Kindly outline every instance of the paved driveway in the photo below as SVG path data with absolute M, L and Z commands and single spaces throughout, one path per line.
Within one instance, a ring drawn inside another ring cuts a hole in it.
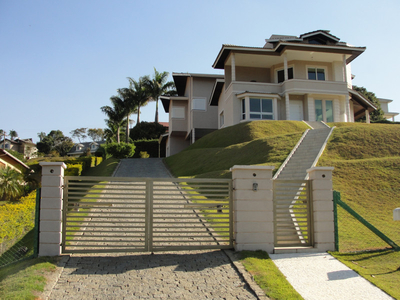
M 151 299 L 155 298 L 168 299 L 258 299 L 234 267 L 225 252 L 217 250 L 206 250 L 204 251 L 168 252 L 154 254 L 144 253 L 139 253 L 119 255 L 72 255 L 66 263 L 59 279 L 51 291 L 49 299 Z M 114 176 L 121 177 L 170 177 L 169 173 L 163 164 L 161 159 L 127 159 L 122 160 Z

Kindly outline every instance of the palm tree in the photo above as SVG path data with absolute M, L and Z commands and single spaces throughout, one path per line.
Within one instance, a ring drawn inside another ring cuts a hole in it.
M 120 143 L 120 129 L 123 124 L 125 117 L 125 107 L 123 102 L 119 97 L 115 96 L 114 96 L 110 98 L 110 99 L 114 107 L 106 106 L 101 107 L 102 112 L 104 112 L 108 117 L 108 121 L 106 118 L 106 122 L 107 122 L 113 126 L 116 130 L 116 139 L 117 143 Z
M 10 130 L 9 135 L 11 139 L 12 140 L 14 140 L 17 136 L 18 138 L 18 133 L 14 130 Z
M 133 90 L 132 90 L 128 88 L 123 88 L 117 90 L 121 100 L 122 100 L 124 107 L 124 113 L 126 117 L 126 143 L 129 143 L 129 118 L 131 114 L 137 112 L 137 106 L 135 102 L 135 98 Z
M 17 171 L 7 166 L 8 167 L 0 168 L 0 199 L 11 200 L 15 199 L 23 193 L 23 185 L 21 184 L 23 181 L 23 175 Z
M 132 92 L 134 96 L 133 100 L 135 104 L 137 107 L 137 120 L 136 125 L 140 123 L 140 108 L 148 103 L 149 98 L 149 94 L 146 88 L 145 89 L 144 78 L 142 77 L 138 79 L 140 80 L 136 81 L 128 76 L 128 79 L 130 83 L 130 84 L 129 88 Z
M 169 73 L 167 72 L 158 72 L 154 67 L 154 75 L 151 80 L 148 75 L 143 77 L 144 85 L 149 94 L 149 99 L 156 101 L 155 123 L 158 123 L 158 101 L 160 96 L 165 95 L 169 95 L 171 96 L 176 94 L 174 83 L 171 81 L 167 82 L 168 77 Z

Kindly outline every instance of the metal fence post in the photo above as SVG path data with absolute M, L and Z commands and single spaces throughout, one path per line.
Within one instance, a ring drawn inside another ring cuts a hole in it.
M 339 238 L 338 225 L 338 221 L 337 204 L 338 200 L 340 200 L 340 192 L 336 191 L 333 191 L 334 212 L 334 222 L 335 240 L 335 251 L 339 251 Z

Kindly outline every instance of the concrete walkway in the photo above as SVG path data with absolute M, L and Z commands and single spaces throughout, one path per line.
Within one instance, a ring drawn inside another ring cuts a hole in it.
M 74 254 L 65 259 L 65 263 L 58 279 L 51 290 L 49 290 L 47 299 L 152 299 L 156 298 L 165 299 L 259 299 L 234 266 L 226 253 L 219 250 L 205 250 L 199 251 L 165 252 L 152 254 L 148 253 L 132 253 L 120 254 L 84 255 Z M 150 177 L 155 178 L 172 177 L 160 159 L 126 159 L 121 161 L 113 176 L 119 177 Z
M 329 254 L 327 253 L 301 254 L 298 253 L 294 254 L 271 254 L 270 257 L 291 284 L 305 300 L 331 300 L 338 300 L 361 299 L 365 300 L 394 299 L 388 295 Z

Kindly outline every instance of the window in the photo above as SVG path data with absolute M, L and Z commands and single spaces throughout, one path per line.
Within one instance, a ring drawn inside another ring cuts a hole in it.
M 183 119 L 185 118 L 185 107 L 181 106 L 176 106 L 178 107 L 173 107 L 172 110 L 172 118 Z
M 224 123 L 224 112 L 221 112 L 220 117 L 220 128 L 223 127 Z
M 206 99 L 204 98 L 196 98 L 192 100 L 192 109 L 195 110 L 200 110 L 205 111 L 206 109 Z
M 316 121 L 333 122 L 334 122 L 333 113 L 333 101 L 331 100 L 315 100 L 315 109 Z
M 250 98 L 250 110 L 249 108 L 250 115 L 250 119 L 258 119 L 269 120 L 273 120 L 273 103 L 272 99 L 268 99 Z
M 284 80 L 284 69 L 280 70 L 278 70 L 277 73 L 278 83 L 283 82 Z M 289 67 L 291 68 L 288 68 L 288 79 L 292 79 L 294 78 L 293 73 L 293 67 Z
M 246 110 L 245 99 L 243 99 L 241 100 L 242 104 L 242 107 L 241 120 L 245 120 L 246 118 Z
M 317 80 L 324 81 L 325 79 L 325 69 L 321 68 L 308 68 L 308 79 L 311 80 Z

